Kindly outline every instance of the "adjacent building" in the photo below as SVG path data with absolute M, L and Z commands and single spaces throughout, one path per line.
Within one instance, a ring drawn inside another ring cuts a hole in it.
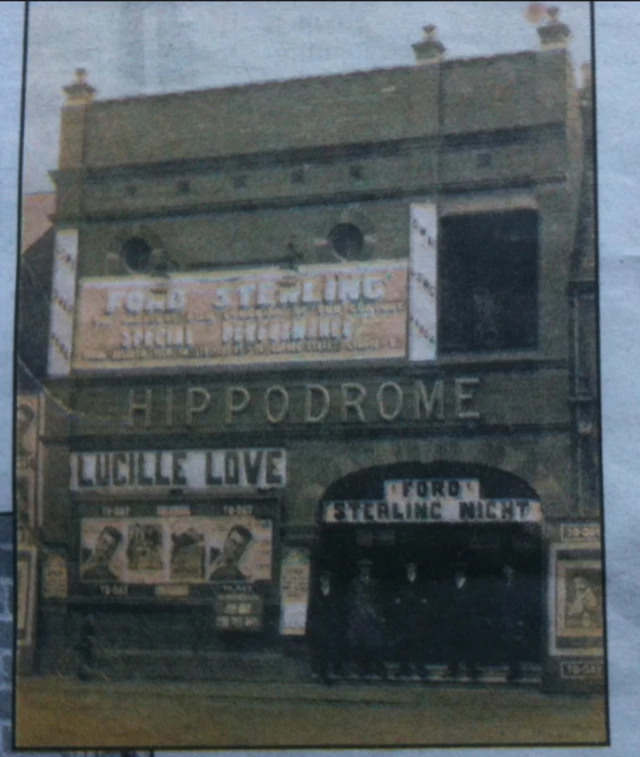
M 100 665 L 140 676 L 291 677 L 307 676 L 305 620 L 320 570 L 329 569 L 339 591 L 346 589 L 360 559 L 369 558 L 387 600 L 393 597 L 411 560 L 434 587 L 443 586 L 460 564 L 486 589 L 481 664 L 504 679 L 499 609 L 492 604 L 505 565 L 513 566 L 528 589 L 530 613 L 522 644 L 528 678 L 548 688 L 590 689 L 604 683 L 592 108 L 590 78 L 577 87 L 567 47 L 569 29 L 554 16 L 540 30 L 540 50 L 481 58 L 448 60 L 432 26 L 415 46 L 415 66 L 111 101 L 96 100 L 83 70 L 66 90 L 56 182 L 55 242 L 44 410 L 41 421 L 41 512 L 36 669 L 44 673 L 67 668 L 89 613 L 100 644 Z M 433 627 L 433 665 L 444 663 L 438 645 L 448 629 Z

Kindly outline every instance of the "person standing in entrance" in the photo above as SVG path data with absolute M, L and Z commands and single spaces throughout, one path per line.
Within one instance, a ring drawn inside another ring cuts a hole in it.
M 329 686 L 331 682 L 330 674 L 339 675 L 342 671 L 342 653 L 343 637 L 341 625 L 343 621 L 343 614 L 340 601 L 332 581 L 332 574 L 327 570 L 323 570 L 320 575 L 319 585 L 311 603 L 307 624 L 307 632 L 311 647 L 311 661 L 312 673 L 318 676 L 322 682 Z
M 372 561 L 364 559 L 358 562 L 358 574 L 350 583 L 347 599 L 348 638 L 351 660 L 356 671 L 360 675 L 376 673 L 386 678 L 386 670 L 383 659 L 385 646 L 384 625 L 384 618 L 381 608 L 379 586 L 372 576 Z
M 406 578 L 396 596 L 393 603 L 394 637 L 396 648 L 396 658 L 400 664 L 400 675 L 409 676 L 419 676 L 424 680 L 429 676 L 426 666 L 429 643 L 430 625 L 430 609 L 424 586 L 418 581 L 418 565 L 414 562 L 410 562 L 406 567 Z
M 516 571 L 511 565 L 507 564 L 503 569 L 502 613 L 503 647 L 508 667 L 507 681 L 515 681 L 521 678 L 523 674 L 521 664 L 523 655 L 524 635 L 526 620 L 525 616 L 528 597 Z
M 458 678 L 460 674 L 460 662 L 464 661 L 470 678 L 475 681 L 481 676 L 477 663 L 477 624 L 479 616 L 478 600 L 473 584 L 469 578 L 466 565 L 460 563 L 456 569 L 453 581 L 449 583 L 446 594 L 447 608 L 447 622 L 446 626 L 448 658 L 448 667 L 445 673 L 445 677 Z

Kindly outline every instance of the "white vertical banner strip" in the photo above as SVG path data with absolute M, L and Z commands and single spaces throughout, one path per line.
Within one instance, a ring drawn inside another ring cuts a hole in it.
M 68 376 L 71 368 L 71 360 L 76 289 L 76 278 L 78 247 L 78 231 L 74 229 L 65 229 L 56 231 L 51 309 L 48 367 L 48 377 Z
M 437 356 L 437 207 L 435 203 L 422 203 L 410 205 L 410 259 L 409 282 L 409 361 L 435 360 Z
M 13 471 L 12 437 L 14 420 L 13 372 L 14 366 L 14 301 L 18 248 L 18 170 L 20 147 L 21 96 L 25 2 L 10 2 L 6 0 L 0 4 L 0 49 L 2 53 L 2 75 L 0 79 L 0 176 L 0 241 L 2 252 L 0 256 L 0 278 L 2 282 L 2 296 L 0 300 L 0 512 L 11 512 L 13 505 L 12 487 Z

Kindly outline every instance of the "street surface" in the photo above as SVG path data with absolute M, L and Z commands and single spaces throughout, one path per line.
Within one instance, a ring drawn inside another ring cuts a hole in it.
M 411 745 L 536 744 L 605 743 L 606 737 L 604 696 L 544 695 L 534 688 L 510 688 L 478 684 L 472 687 L 342 683 L 326 688 L 315 683 L 293 684 L 261 683 L 85 683 L 59 678 L 20 679 L 17 688 L 16 732 L 18 747 L 40 748 L 183 747 L 390 746 Z

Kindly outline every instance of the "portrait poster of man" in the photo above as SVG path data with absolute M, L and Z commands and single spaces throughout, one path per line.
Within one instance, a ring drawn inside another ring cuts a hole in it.
M 207 579 L 212 582 L 251 582 L 271 579 L 271 521 L 259 521 L 252 518 L 220 518 L 212 522 L 207 553 Z
M 81 580 L 87 582 L 118 582 L 122 581 L 125 568 L 124 539 L 123 527 L 120 521 L 87 518 L 82 520 L 82 551 Z

